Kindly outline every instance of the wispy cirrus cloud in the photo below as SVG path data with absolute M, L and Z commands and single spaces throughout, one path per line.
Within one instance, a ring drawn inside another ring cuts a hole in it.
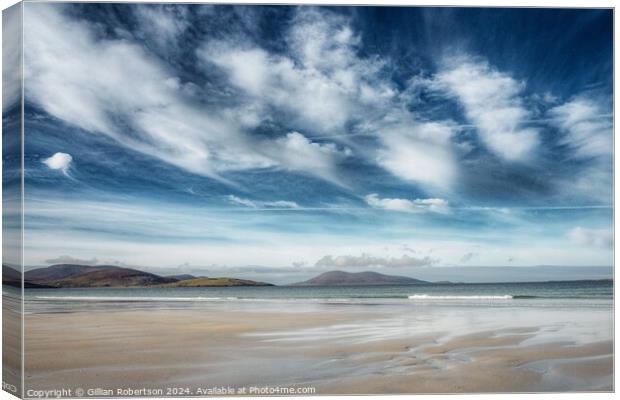
M 253 200 L 232 195 L 228 195 L 228 199 L 230 203 L 247 207 L 254 208 L 274 208 L 295 209 L 300 207 L 296 202 L 283 200 L 269 201 L 263 201 Z
M 243 101 L 253 103 L 266 114 L 271 106 L 289 116 L 300 129 L 320 133 L 343 133 L 346 123 L 356 117 L 363 117 L 376 112 L 375 107 L 392 98 L 395 93 L 392 83 L 377 76 L 384 64 L 381 58 L 361 58 L 357 55 L 360 38 L 352 30 L 349 19 L 335 13 L 304 7 L 296 10 L 284 40 L 287 49 L 285 53 L 274 53 L 244 40 L 235 39 L 207 41 L 198 51 L 198 55 L 208 65 L 214 65 L 226 71 L 231 84 L 248 96 Z
M 148 4 L 150 5 L 133 7 L 132 10 L 136 18 L 138 25 L 136 32 L 136 36 L 141 40 L 147 43 L 153 44 L 165 52 L 169 51 L 171 47 L 173 48 L 178 46 L 177 42 L 182 34 L 190 25 L 188 18 L 189 11 L 186 6 L 171 4 Z
M 582 94 L 571 98 L 567 101 L 552 108 L 547 112 L 551 118 L 549 123 L 559 129 L 560 135 L 558 142 L 568 149 L 568 156 L 570 160 L 578 160 L 581 165 L 570 177 L 562 182 L 561 186 L 563 190 L 572 195 L 580 196 L 602 204 L 611 204 L 613 199 L 613 121 L 611 111 L 607 111 L 609 107 L 604 105 L 603 101 L 599 96 Z
M 454 145 L 451 141 L 456 125 L 448 121 L 422 121 L 406 107 L 406 103 L 395 84 L 384 71 L 389 59 L 378 57 L 364 57 L 359 54 L 361 38 L 353 29 L 348 18 L 338 14 L 312 8 L 297 9 L 284 41 L 288 51 L 275 54 L 255 45 L 236 40 L 207 42 L 197 53 L 207 65 L 213 65 L 225 71 L 231 84 L 244 94 L 241 98 L 242 107 L 259 113 L 266 120 L 274 119 L 270 113 L 277 112 L 293 122 L 311 137 L 329 135 L 337 136 L 346 143 L 350 142 L 351 134 L 362 133 L 378 138 L 379 150 L 354 149 L 389 172 L 406 181 L 444 190 L 451 186 L 457 171 Z M 260 118 L 251 118 L 252 123 L 259 123 Z
M 451 140 L 457 128 L 449 121 L 423 122 L 416 121 L 411 115 L 394 120 L 388 117 L 384 125 L 378 129 L 383 147 L 378 152 L 376 160 L 381 166 L 396 176 L 406 181 L 417 183 L 431 190 L 447 191 L 451 188 L 457 176 L 457 158 L 455 146 Z
M 207 109 L 187 95 L 189 86 L 196 91 L 196 84 L 181 81 L 175 72 L 141 46 L 131 41 L 99 38 L 88 23 L 64 15 L 62 6 L 38 4 L 30 8 L 25 22 L 28 32 L 25 60 L 28 83 L 27 98 L 55 117 L 92 133 L 110 136 L 124 146 L 149 155 L 193 173 L 226 181 L 222 176 L 225 172 L 261 168 L 283 168 L 334 181 L 333 165 L 339 153 L 334 144 L 313 142 L 299 133 L 290 134 L 278 139 L 256 138 L 245 132 L 245 126 L 235 118 L 235 114 L 216 106 Z M 182 29 L 150 10 L 143 18 L 158 21 L 169 37 Z M 307 152 L 307 159 L 299 159 L 298 151 Z
M 265 147 L 263 152 L 279 162 L 283 166 L 288 169 L 306 171 L 327 180 L 339 185 L 345 185 L 337 173 L 336 166 L 337 162 L 351 155 L 351 149 L 344 147 L 340 147 L 333 143 L 320 143 L 314 142 L 298 132 L 290 132 L 286 136 L 276 139 L 274 144 Z
M 600 103 L 583 95 L 580 95 L 570 100 L 549 110 L 552 120 L 550 121 L 564 132 L 565 136 L 562 142 L 574 150 L 575 154 L 579 157 L 588 157 L 611 156 L 613 152 L 613 127 L 610 114 L 604 112 Z
M 475 124 L 481 139 L 489 150 L 503 159 L 511 161 L 520 161 L 528 158 L 539 144 L 539 130 L 527 126 L 526 122 L 531 116 L 531 112 L 525 107 L 522 95 L 524 84 L 511 76 L 492 67 L 487 61 L 462 55 L 445 59 L 440 70 L 434 77 L 431 83 L 434 88 L 448 93 L 454 96 L 462 106 L 466 117 Z

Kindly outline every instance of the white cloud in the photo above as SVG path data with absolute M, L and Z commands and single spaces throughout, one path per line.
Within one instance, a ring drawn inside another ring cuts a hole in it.
M 275 141 L 275 146 L 270 146 L 264 149 L 272 158 L 278 160 L 283 167 L 294 170 L 310 171 L 314 174 L 334 183 L 343 185 L 336 171 L 335 165 L 337 161 L 351 154 L 351 150 L 347 148 L 339 149 L 334 143 L 328 143 L 322 144 L 311 141 L 299 132 L 291 132 L 284 137 L 280 138 Z
M 3 10 L 2 17 L 2 56 L 3 60 L 2 77 L 2 106 L 3 112 L 7 110 L 18 102 L 21 97 L 21 80 L 22 34 L 22 4 L 18 4 Z
M 613 152 L 613 127 L 610 115 L 605 115 L 600 104 L 583 96 L 579 96 L 563 104 L 552 108 L 549 112 L 552 118 L 551 122 L 562 130 L 566 135 L 563 142 L 572 148 L 579 157 L 611 156 Z
M 345 255 L 337 256 L 327 255 L 318 260 L 315 264 L 316 267 L 343 268 L 356 268 L 379 267 L 414 267 L 429 266 L 439 262 L 427 256 L 422 258 L 418 258 L 407 255 L 404 255 L 399 258 L 391 257 L 380 257 L 372 256 L 363 252 L 360 256 Z
M 604 112 L 605 108 L 600 101 L 588 98 L 584 95 L 580 95 L 562 104 L 551 109 L 548 113 L 551 118 L 550 123 L 559 128 L 563 136 L 559 137 L 559 142 L 567 147 L 575 158 L 585 161 L 584 165 L 560 183 L 564 191 L 572 196 L 585 196 L 588 200 L 610 204 L 613 200 L 613 130 L 612 117 Z
M 43 160 L 42 162 L 48 166 L 48 168 L 55 170 L 60 170 L 64 173 L 67 174 L 70 167 L 73 159 L 71 155 L 66 153 L 58 152 L 50 157 Z
M 450 122 L 416 122 L 409 117 L 405 117 L 397 123 L 391 126 L 389 124 L 380 128 L 381 140 L 384 147 L 378 153 L 377 162 L 387 170 L 404 180 L 417 182 L 435 189 L 445 189 L 451 187 L 456 175 L 456 161 L 451 139 L 455 129 Z
M 246 101 L 255 103 L 266 112 L 269 107 L 274 107 L 289 114 L 296 126 L 304 130 L 327 133 L 344 129 L 346 122 L 356 117 L 363 117 L 372 112 L 372 107 L 392 98 L 395 93 L 390 82 L 378 78 L 377 74 L 384 65 L 380 60 L 357 57 L 359 38 L 354 35 L 347 19 L 334 13 L 304 7 L 297 10 L 286 39 L 290 55 L 272 54 L 245 41 L 210 41 L 198 50 L 198 55 L 208 64 L 214 64 L 227 72 L 231 84 L 244 92 L 248 97 Z
M 343 135 L 347 124 L 353 123 L 357 131 L 376 136 L 382 146 L 380 150 L 366 155 L 397 177 L 434 188 L 447 189 L 452 183 L 456 172 L 454 150 L 451 139 L 455 129 L 453 124 L 447 121 L 437 122 L 420 122 L 410 111 L 405 110 L 403 101 L 393 83 L 382 73 L 387 61 L 379 58 L 363 58 L 358 53 L 360 38 L 352 29 L 347 19 L 334 13 L 308 8 L 300 8 L 295 16 L 286 40 L 289 55 L 270 53 L 266 50 L 244 42 L 224 41 L 207 43 L 197 52 L 207 65 L 215 65 L 227 73 L 230 83 L 245 94 L 242 107 L 260 111 L 263 118 L 268 119 L 272 108 L 285 113 L 289 121 L 311 136 L 318 134 Z M 334 181 L 334 173 L 324 168 L 313 168 L 314 162 L 304 162 L 306 168 L 316 170 L 324 178 Z M 299 158 L 285 157 L 291 165 L 301 162 Z M 258 123 L 253 110 L 250 119 L 253 123 Z M 289 135 L 290 144 L 297 140 Z
M 449 122 L 420 122 L 405 106 L 406 101 L 383 72 L 388 61 L 377 57 L 362 57 L 358 53 L 361 38 L 353 30 L 349 20 L 343 16 L 309 7 L 304 7 L 297 10 L 286 39 L 288 53 L 271 53 L 247 40 L 209 41 L 197 51 L 207 68 L 213 65 L 225 71 L 231 84 L 243 93 L 240 109 L 249 111 L 237 113 L 237 120 L 246 120 L 255 125 L 271 118 L 271 113 L 275 112 L 309 137 L 320 135 L 339 135 L 347 142 L 347 126 L 355 126 L 354 131 L 375 135 L 381 145 L 379 150 L 360 150 L 363 154 L 399 178 L 424 185 L 430 188 L 444 190 L 450 187 L 456 174 L 454 146 L 451 142 L 454 126 Z M 284 153 L 291 155 L 278 159 L 283 165 L 295 166 L 312 171 L 325 179 L 338 183 L 333 167 L 335 159 L 330 160 L 299 138 L 289 135 L 279 144 L 311 150 L 310 157 L 298 157 L 295 151 Z M 269 157 L 278 158 L 270 152 Z
M 569 231 L 568 234 L 569 239 L 575 244 L 583 246 L 591 246 L 609 249 L 613 248 L 614 237 L 612 229 L 593 229 L 577 227 Z
M 246 198 L 242 198 L 233 195 L 229 195 L 228 199 L 230 203 L 248 207 L 253 208 L 272 208 L 291 209 L 295 209 L 300 207 L 296 202 L 290 201 L 281 200 L 275 201 L 263 201 L 251 200 Z
M 243 198 L 238 197 L 233 195 L 228 195 L 228 199 L 231 203 L 241 205 L 248 207 L 254 208 L 258 207 L 257 203 L 256 202 L 249 199 Z
M 327 229 L 316 222 L 315 213 L 296 213 L 296 218 L 275 218 L 272 213 L 252 212 L 239 219 L 239 210 L 231 209 L 214 212 L 202 205 L 181 205 L 171 208 L 169 203 L 156 201 L 138 202 L 124 198 L 102 202 L 100 197 L 92 200 L 80 199 L 68 203 L 65 198 L 38 197 L 36 193 L 28 195 L 26 207 L 30 217 L 40 222 L 29 231 L 26 252 L 28 256 L 27 265 L 38 265 L 58 255 L 68 254 L 86 260 L 96 257 L 101 264 L 114 260 L 121 260 L 129 265 L 146 265 L 155 267 L 174 266 L 186 261 L 194 265 L 208 265 L 213 264 L 242 267 L 248 265 L 290 266 L 296 260 L 315 261 L 325 255 L 352 255 L 369 254 L 380 258 L 400 258 L 405 253 L 423 260 L 425 256 L 442 258 L 436 265 L 458 264 L 464 254 L 473 251 L 478 253 L 474 264 L 481 266 L 505 265 L 508 255 L 518 256 L 517 265 L 538 265 L 542 259 L 548 264 L 577 266 L 582 265 L 613 265 L 613 251 L 592 246 L 567 246 L 567 238 L 549 238 L 548 234 L 541 234 L 537 224 L 531 229 L 522 225 L 517 233 L 514 229 L 483 231 L 463 230 L 456 234 L 453 230 L 434 227 L 422 229 L 401 218 L 388 225 L 378 224 L 375 229 L 358 230 L 359 224 L 350 225 L 345 222 L 337 229 Z M 4 211 L 4 219 L 19 218 L 19 206 Z M 416 254 L 401 248 L 403 243 L 415 244 Z M 109 235 L 121 231 L 132 231 L 131 237 Z M 180 241 L 171 239 L 180 237 L 196 239 Z M 297 218 L 304 219 L 304 223 L 296 224 Z M 237 251 L 241 244 L 244 252 Z M 577 222 L 574 226 L 587 226 Z M 83 234 L 86 227 L 90 234 Z M 275 228 L 265 230 L 266 225 Z M 350 234 L 341 234 L 346 229 Z
M 490 66 L 487 62 L 474 60 L 469 57 L 461 57 L 449 59 L 432 81 L 431 85 L 456 97 L 463 106 L 466 117 L 476 125 L 480 137 L 489 150 L 506 160 L 515 161 L 527 159 L 536 148 L 539 142 L 538 130 L 524 126 L 527 119 L 531 117 L 529 111 L 524 107 L 521 95 L 524 85 L 505 73 L 498 71 Z
M 48 264 L 69 264 L 92 265 L 98 265 L 98 258 L 86 259 L 77 258 L 67 255 L 62 255 L 55 258 L 44 260 Z
M 223 43 L 210 43 L 208 48 L 199 50 L 199 55 L 208 59 L 218 65 L 224 67 L 229 71 L 231 82 L 253 95 L 260 96 L 270 82 L 270 57 L 267 52 L 259 48 L 253 48 L 245 50 L 225 48 L 227 46 Z
M 412 200 L 395 198 L 381 198 L 376 194 L 370 194 L 364 197 L 367 204 L 374 208 L 410 213 L 418 213 L 431 212 L 444 214 L 449 212 L 450 210 L 447 200 L 437 198 L 421 199 Z
M 176 42 L 180 34 L 184 32 L 189 26 L 188 20 L 186 19 L 187 11 L 186 7 L 172 4 L 143 4 L 133 8 L 139 27 L 140 38 L 145 41 L 154 43 L 162 49 L 167 49 Z
M 288 169 L 335 181 L 334 167 L 336 153 L 329 144 L 316 144 L 304 139 L 301 134 L 289 135 L 278 140 L 255 139 L 244 130 L 253 118 L 238 119 L 238 110 L 208 108 L 193 102 L 187 94 L 189 86 L 196 87 L 190 82 L 184 83 L 161 61 L 142 47 L 127 40 L 104 40 L 97 37 L 89 24 L 62 15 L 63 5 L 34 4 L 29 6 L 25 22 L 27 30 L 25 62 L 28 82 L 27 96 L 53 116 L 92 133 L 109 135 L 123 145 L 194 173 L 222 180 L 222 173 L 228 171 L 271 167 Z M 298 151 L 304 146 L 310 151 L 308 160 L 301 160 L 281 153 L 281 150 Z M 147 19 L 157 19 L 159 26 L 171 23 L 167 18 L 149 11 Z M 165 29 L 167 35 L 172 35 L 182 29 L 175 26 Z
M 296 202 L 290 201 L 278 200 L 280 201 L 275 201 L 267 202 L 263 203 L 268 207 L 283 208 L 299 208 L 299 206 Z
M 205 69 L 219 69 L 228 79 L 227 102 L 213 101 L 209 107 L 194 101 L 189 92 L 204 89 L 183 80 L 160 58 L 130 40 L 102 40 L 90 25 L 61 15 L 61 5 L 31 4 L 25 23 L 29 31 L 26 56 L 29 99 L 44 108 L 49 114 L 89 131 L 110 136 L 125 146 L 194 173 L 219 179 L 227 172 L 259 168 L 272 168 L 305 173 L 345 187 L 350 187 L 338 170 L 339 163 L 353 152 L 377 164 L 400 179 L 419 184 L 441 198 L 458 180 L 459 144 L 454 143 L 459 127 L 451 121 L 428 121 L 409 109 L 405 93 L 399 91 L 385 72 L 390 60 L 362 55 L 359 36 L 347 18 L 332 12 L 306 7 L 296 10 L 281 51 L 272 52 L 236 35 L 228 35 L 228 41 L 206 41 L 197 51 Z M 538 133 L 525 125 L 531 116 L 522 99 L 523 83 L 485 63 L 467 56 L 444 63 L 437 75 L 422 84 L 460 100 L 467 118 L 476 125 L 482 141 L 491 151 L 508 160 L 523 160 L 537 148 Z M 160 46 L 169 46 L 187 27 L 182 14 L 170 13 L 163 7 L 145 7 L 136 12 L 143 33 L 150 26 L 162 34 Z M 277 114 L 292 132 L 275 138 L 266 135 L 261 140 L 248 132 Z M 358 146 L 346 136 L 348 132 L 373 135 L 378 146 Z M 338 145 L 317 140 L 317 136 L 341 136 Z M 581 119 L 576 125 L 581 133 L 588 125 Z M 603 148 L 598 144 L 590 143 L 587 147 Z

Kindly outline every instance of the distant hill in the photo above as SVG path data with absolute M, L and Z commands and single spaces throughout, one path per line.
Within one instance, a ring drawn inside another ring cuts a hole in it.
M 168 278 L 175 279 L 179 281 L 194 279 L 199 278 L 195 276 L 190 274 L 180 274 L 178 275 L 171 275 L 165 276 Z
M 176 282 L 163 285 L 165 287 L 212 287 L 217 286 L 221 287 L 234 286 L 275 286 L 268 283 L 232 278 L 204 278 L 197 278 L 193 279 L 183 280 Z
M 14 281 L 21 281 L 21 273 L 17 270 L 13 268 L 3 264 L 2 267 L 2 276 L 3 282 Z
M 94 266 L 71 264 L 58 264 L 47 267 L 39 268 L 31 270 L 25 272 L 24 277 L 27 280 L 31 282 L 47 282 L 65 279 L 100 270 L 103 270 L 111 268 L 118 268 L 114 266 Z
M 342 271 L 331 271 L 320 274 L 316 277 L 303 282 L 292 284 L 295 286 L 343 286 L 366 285 L 412 285 L 425 284 L 430 282 L 402 276 L 387 275 L 369 271 L 355 273 L 351 273 Z
M 25 273 L 26 287 L 77 288 L 116 287 L 197 287 L 222 286 L 268 286 L 272 284 L 247 280 L 228 278 L 215 278 L 197 277 L 187 274 L 166 277 L 134 269 L 108 265 L 92 266 L 73 264 L 59 264 L 31 270 Z M 6 284 L 19 287 L 21 284 L 19 271 L 14 270 L 2 274 L 7 276 Z
M 133 269 L 117 267 L 107 267 L 107 268 L 93 270 L 85 273 L 56 280 L 51 280 L 47 282 L 48 285 L 65 288 L 78 287 L 134 287 L 149 286 L 165 284 L 178 281 L 174 279 L 162 277 L 154 274 Z
M 2 284 L 5 285 L 20 288 L 22 287 L 22 277 L 20 272 L 14 268 L 3 264 L 2 267 Z M 25 280 L 24 283 L 24 288 L 49 288 L 49 286 L 38 284 Z

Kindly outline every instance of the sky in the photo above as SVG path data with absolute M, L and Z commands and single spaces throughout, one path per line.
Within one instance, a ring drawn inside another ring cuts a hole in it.
M 271 271 L 374 270 L 409 275 L 432 268 L 553 266 L 608 267 L 613 264 L 613 207 L 612 10 L 562 9 L 236 6 L 141 4 L 24 4 L 25 157 L 25 264 L 30 266 L 69 262 L 122 265 L 184 270 L 201 267 L 221 271 Z M 7 127 L 19 95 L 2 102 Z

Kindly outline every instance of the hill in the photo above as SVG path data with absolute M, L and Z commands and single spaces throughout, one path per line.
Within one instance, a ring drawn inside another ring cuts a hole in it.
M 187 280 L 199 278 L 195 276 L 190 274 L 180 274 L 178 275 L 169 275 L 165 277 L 173 279 L 180 281 L 185 280 Z
M 25 273 L 26 287 L 78 288 L 113 287 L 186 287 L 235 286 L 271 286 L 271 284 L 240 279 L 228 278 L 216 278 L 196 277 L 192 275 L 161 276 L 151 273 L 129 268 L 107 265 L 93 266 L 74 264 L 57 264 L 49 267 L 33 269 Z M 5 284 L 21 287 L 20 275 L 18 271 L 11 269 L 2 274 L 6 276 Z
M 107 265 L 93 266 L 74 264 L 58 264 L 47 267 L 35 269 L 26 272 L 25 277 L 26 281 L 50 287 L 63 288 L 92 287 L 133 287 L 158 285 L 177 281 L 176 279 L 161 277 L 157 275 L 133 269 Z
M 21 282 L 21 273 L 17 270 L 13 268 L 3 264 L 2 267 L 2 278 L 4 285 L 8 282 Z
M 351 273 L 342 271 L 331 271 L 320 274 L 316 277 L 303 282 L 292 284 L 295 286 L 343 286 L 366 285 L 412 285 L 425 284 L 430 282 L 402 276 L 387 275 L 369 271 L 355 273 Z
M 2 284 L 5 285 L 20 288 L 22 287 L 22 277 L 20 272 L 14 268 L 3 264 L 2 267 Z M 24 279 L 24 288 L 49 288 L 49 286 L 34 283 Z
M 117 267 L 109 267 L 104 269 L 99 269 L 91 271 L 75 276 L 68 277 L 61 279 L 48 281 L 47 284 L 52 286 L 65 288 L 78 287 L 136 287 L 157 285 L 175 282 L 176 280 L 133 269 Z
M 108 268 L 117 268 L 113 266 L 92 266 L 72 264 L 57 264 L 47 267 L 39 268 L 31 270 L 25 272 L 24 277 L 27 280 L 31 282 L 48 282 L 77 276 L 91 272 L 100 270 L 104 270 Z
M 201 278 L 189 279 L 163 285 L 165 287 L 210 287 L 249 286 L 274 286 L 274 285 L 267 283 L 241 279 L 231 278 L 209 278 L 203 277 Z

